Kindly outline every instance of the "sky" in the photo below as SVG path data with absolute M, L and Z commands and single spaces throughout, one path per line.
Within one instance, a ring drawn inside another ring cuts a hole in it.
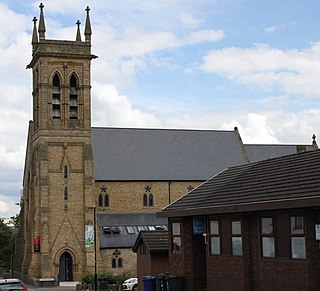
M 320 38 L 319 21 L 320 1 L 316 0 L 166 0 L 43 0 L 47 39 L 76 40 L 76 20 L 81 20 L 82 41 L 85 21 L 85 7 L 89 5 L 92 30 L 92 53 L 99 57 L 92 61 L 92 126 L 171 128 L 229 130 L 237 126 L 244 143 L 275 144 L 312 144 L 312 134 L 320 135 Z M 32 72 L 25 67 L 31 60 L 31 38 L 34 15 L 39 19 L 39 1 L 0 0 L 0 87 L 1 95 L 0 118 L 0 218 L 14 216 L 18 211 L 21 192 L 28 124 L 32 117 Z

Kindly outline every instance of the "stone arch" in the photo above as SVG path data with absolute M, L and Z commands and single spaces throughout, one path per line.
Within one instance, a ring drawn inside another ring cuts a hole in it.
M 51 74 L 50 73 L 49 84 L 53 85 L 52 84 L 52 82 L 55 75 L 57 75 L 59 78 L 60 82 L 60 86 L 62 86 L 63 82 L 64 84 L 62 74 L 58 69 L 54 69 L 56 70 L 53 70 Z
M 78 255 L 74 250 L 69 247 L 67 247 L 60 249 L 56 254 L 56 255 L 54 259 L 55 271 L 56 277 L 58 277 L 60 282 L 61 281 L 73 281 L 76 279 L 78 271 L 79 263 L 79 259 Z
M 72 76 L 74 75 L 76 79 L 77 86 L 80 86 L 80 78 L 78 73 L 76 72 L 78 71 L 72 70 L 68 75 L 68 79 L 66 80 L 68 80 L 67 84 L 70 85 L 70 81 Z

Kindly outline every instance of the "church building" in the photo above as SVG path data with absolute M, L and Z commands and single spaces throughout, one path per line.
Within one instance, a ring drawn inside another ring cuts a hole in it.
M 313 145 L 244 145 L 237 128 L 229 131 L 211 130 L 151 129 L 91 127 L 91 63 L 96 57 L 91 51 L 91 38 L 92 34 L 89 11 L 87 6 L 83 41 L 80 32 L 80 21 L 77 22 L 75 41 L 46 39 L 46 30 L 44 14 L 44 5 L 40 3 L 40 15 L 39 22 L 34 18 L 32 41 L 32 58 L 28 67 L 32 72 L 33 118 L 29 126 L 23 182 L 23 190 L 20 227 L 17 235 L 16 252 L 13 258 L 13 273 L 35 283 L 41 278 L 54 278 L 58 281 L 79 281 L 87 273 L 103 275 L 109 272 L 116 274 L 126 272 L 136 276 L 136 255 L 132 250 L 140 230 L 167 230 L 167 218 L 156 218 L 156 213 L 227 167 L 240 165 L 269 158 L 310 150 L 316 145 L 315 138 Z

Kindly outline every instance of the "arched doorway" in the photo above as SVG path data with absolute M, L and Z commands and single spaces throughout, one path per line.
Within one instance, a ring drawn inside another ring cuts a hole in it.
M 64 252 L 61 256 L 59 262 L 59 281 L 73 281 L 73 277 L 72 266 L 73 266 L 72 261 L 72 257 L 70 253 L 68 252 Z

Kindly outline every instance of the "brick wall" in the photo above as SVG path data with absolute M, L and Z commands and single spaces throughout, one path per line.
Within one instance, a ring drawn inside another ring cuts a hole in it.
M 299 209 L 295 212 L 280 211 L 267 213 L 272 215 L 284 214 L 290 217 L 290 213 L 295 213 L 304 214 L 305 220 L 306 259 L 302 259 L 282 258 L 278 257 L 272 258 L 265 258 L 261 257 L 261 253 L 259 227 L 259 222 L 260 214 L 243 214 L 242 219 L 243 243 L 243 256 L 237 257 L 231 255 L 225 254 L 217 256 L 209 255 L 209 243 L 207 246 L 206 255 L 204 261 L 201 257 L 202 245 L 201 239 L 196 235 L 192 235 L 192 219 L 188 217 L 181 219 L 183 232 L 182 251 L 179 253 L 172 253 L 172 247 L 170 238 L 169 262 L 170 261 L 170 274 L 186 276 L 186 291 L 195 291 L 204 290 L 202 286 L 198 283 L 201 278 L 201 273 L 200 269 L 205 263 L 205 268 L 208 291 L 220 290 L 255 291 L 267 291 L 320 290 L 320 241 L 315 241 L 315 225 L 320 223 L 320 213 L 318 209 Z M 172 230 L 169 223 L 169 235 Z

